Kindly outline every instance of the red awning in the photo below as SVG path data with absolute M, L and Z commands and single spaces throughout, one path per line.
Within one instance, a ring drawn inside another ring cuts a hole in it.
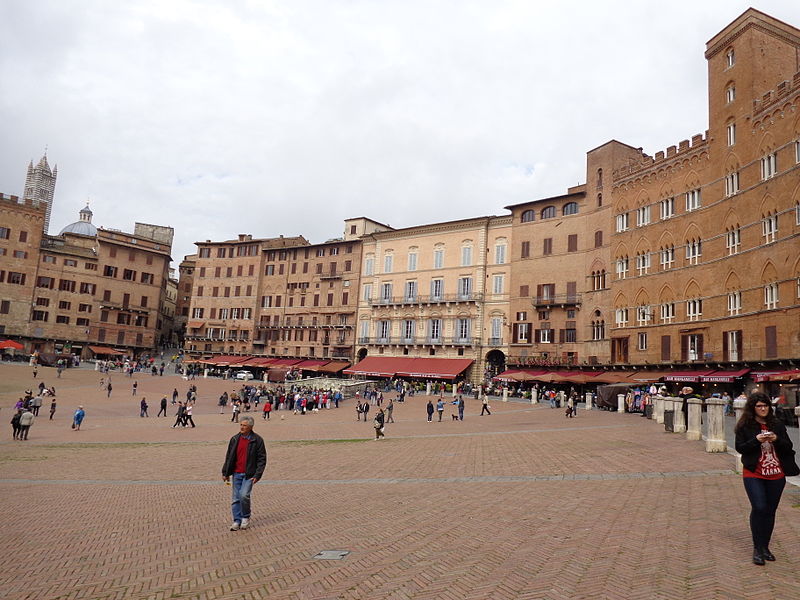
M 316 372 L 322 366 L 328 363 L 328 360 L 305 360 L 301 362 L 292 366 L 293 369 L 307 370 Z
M 239 365 L 244 362 L 250 360 L 250 357 L 238 356 L 223 355 L 214 357 L 206 364 L 210 364 L 216 366 L 230 366 Z
M 772 376 L 779 374 L 781 372 L 773 371 L 768 372 L 752 372 L 751 377 L 754 382 L 758 383 L 765 382 L 770 380 Z
M 785 381 L 783 382 L 791 381 L 800 380 L 800 370 L 792 370 L 790 371 L 786 371 L 769 375 L 769 381 Z
M 343 370 L 351 364 L 346 361 L 331 361 L 324 365 L 317 368 L 317 373 L 336 373 Z
M 475 361 L 468 359 L 422 358 L 400 357 L 368 357 L 353 366 L 344 370 L 344 373 L 367 376 L 392 377 L 396 375 L 408 377 L 421 378 L 453 379 L 469 367 Z
M 406 358 L 404 363 L 397 371 L 397 375 L 418 378 L 431 378 L 451 380 L 456 378 L 460 374 L 472 365 L 474 361 L 470 359 L 421 358 Z
M 652 383 L 657 382 L 668 375 L 674 374 L 674 371 L 638 371 L 631 374 L 628 380 L 629 382 L 638 384 L 647 383 Z
M 251 357 L 243 362 L 237 364 L 237 366 L 246 367 L 263 367 L 271 363 L 273 359 L 266 357 Z
M 665 382 L 700 382 L 700 377 L 708 375 L 715 371 L 707 368 L 706 370 L 671 372 L 663 378 Z
M 204 322 L 198 321 L 192 321 L 187 323 L 187 329 L 196 329 L 200 328 L 204 326 Z
M 279 358 L 277 359 L 273 359 L 270 364 L 270 368 L 280 366 L 293 366 L 303 361 L 297 359 L 283 358 Z
M 5 340 L 0 343 L 0 349 L 10 349 L 21 350 L 25 347 L 21 343 L 11 340 Z
M 713 372 L 710 375 L 700 376 L 700 382 L 705 383 L 733 383 L 738 378 L 740 378 L 750 372 L 750 369 L 739 369 L 741 370 L 729 371 L 721 370 Z
M 89 348 L 93 353 L 100 355 L 110 355 L 115 356 L 124 354 L 124 352 L 120 351 L 114 349 L 109 347 L 95 346 L 90 345 Z
M 399 364 L 397 358 L 391 357 L 367 357 L 355 365 L 344 370 L 343 373 L 347 374 L 368 376 L 387 377 L 392 377 L 396 374 Z

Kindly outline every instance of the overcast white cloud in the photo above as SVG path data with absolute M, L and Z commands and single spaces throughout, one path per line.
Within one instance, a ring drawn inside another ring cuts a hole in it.
M 1 192 L 21 195 L 28 160 L 36 162 L 47 145 L 49 161 L 60 167 L 50 233 L 73 221 L 88 198 L 98 225 L 131 231 L 135 220 L 175 227 L 174 259 L 194 251 L 194 241 L 229 239 L 243 232 L 260 237 L 303 234 L 315 243 L 341 234 L 345 217 L 367 216 L 396 227 L 488 214 L 506 214 L 505 205 L 561 193 L 585 179 L 584 152 L 613 138 L 653 153 L 707 128 L 705 42 L 752 4 L 736 0 L 649 2 L 420 1 L 298 0 L 290 2 L 193 1 L 5 0 L 0 3 L 0 56 Z M 761 1 L 755 8 L 800 27 L 800 3 L 794 0 Z

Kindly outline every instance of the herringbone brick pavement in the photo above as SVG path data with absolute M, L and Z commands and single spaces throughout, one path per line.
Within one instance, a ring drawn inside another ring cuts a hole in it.
M 779 561 L 760 568 L 749 563 L 748 503 L 730 455 L 706 455 L 701 444 L 665 432 L 653 422 L 634 416 L 592 411 L 567 421 L 561 411 L 524 404 L 494 402 L 492 417 L 477 417 L 480 405 L 469 401 L 465 422 L 426 423 L 422 396 L 397 406 L 385 440 L 373 442 L 370 423 L 356 423 L 351 401 L 342 408 L 303 416 L 283 411 L 255 427 L 267 440 L 270 461 L 266 479 L 255 487 L 253 525 L 248 531 L 229 532 L 229 492 L 218 476 L 226 441 L 237 429 L 216 407 L 215 398 L 233 382 L 197 380 L 201 398 L 195 413 L 196 429 L 171 429 L 173 419 L 138 418 L 138 401 L 121 382 L 110 400 L 100 393 L 95 372 L 68 371 L 56 383 L 60 402 L 56 420 L 38 419 L 27 442 L 0 441 L 0 598 L 17 599 L 345 599 L 692 599 L 799 598 L 800 492 L 790 485 L 781 504 L 772 548 Z M 187 383 L 175 377 L 142 378 L 139 395 L 178 389 L 183 394 Z M 79 401 L 87 407 L 85 426 L 79 433 L 69 430 L 69 414 Z M 0 378 L 28 383 L 29 371 L 1 365 Z M 314 554 L 325 549 L 350 551 L 342 561 L 313 560 Z M 4 394 L 0 415 L 8 414 L 14 394 Z M 157 412 L 159 399 L 153 397 L 150 414 Z

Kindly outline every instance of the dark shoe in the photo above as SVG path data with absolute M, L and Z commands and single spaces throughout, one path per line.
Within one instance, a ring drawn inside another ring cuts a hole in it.
M 754 549 L 753 556 L 753 563 L 761 566 L 765 565 L 765 561 L 764 558 L 761 553 L 760 549 Z
M 768 548 L 765 548 L 761 549 L 761 555 L 765 560 L 770 561 L 774 561 L 776 560 L 774 555 L 772 554 Z

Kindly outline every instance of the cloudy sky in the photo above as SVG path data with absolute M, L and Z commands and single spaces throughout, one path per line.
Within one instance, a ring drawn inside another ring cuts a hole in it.
M 175 227 L 174 260 L 194 251 L 194 241 L 230 239 L 243 232 L 259 237 L 302 234 L 314 243 L 342 235 L 344 218 L 364 215 L 396 227 L 506 212 L 503 206 L 559 193 L 585 180 L 585 152 L 613 138 L 653 153 L 707 129 L 705 42 L 752 4 L 752 0 L 674 0 L 670 2 L 564 1 L 311 0 L 271 1 L 107 0 L 1 0 L 0 127 L 0 192 L 21 195 L 28 161 L 37 162 L 47 146 L 49 162 L 60 169 L 50 233 L 73 221 L 88 198 L 96 225 L 132 231 L 135 220 Z M 764 0 L 755 8 L 800 27 L 800 1 Z

